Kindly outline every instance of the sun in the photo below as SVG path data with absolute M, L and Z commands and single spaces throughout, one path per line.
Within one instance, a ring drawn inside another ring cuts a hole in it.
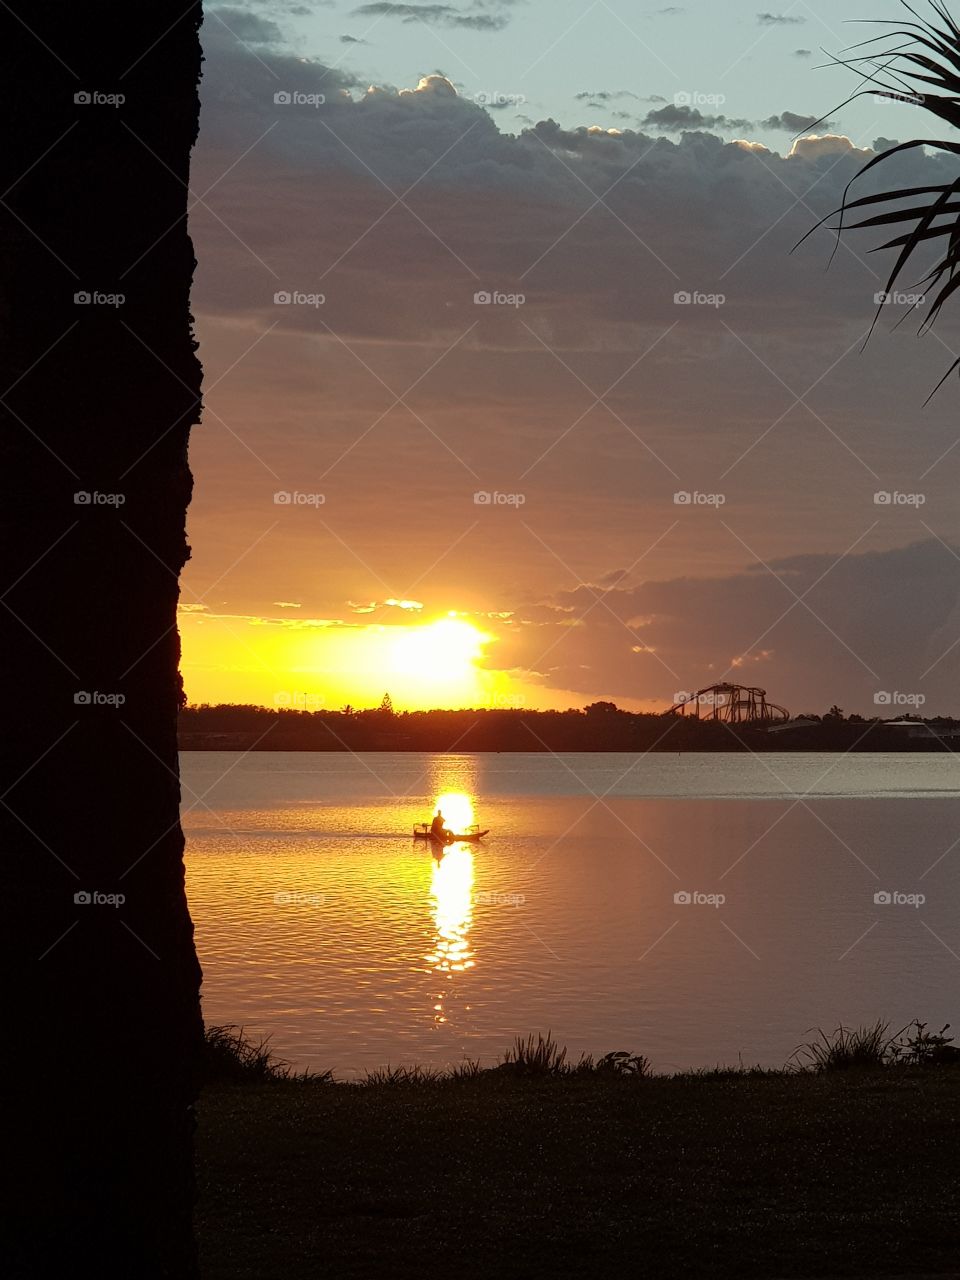
M 430 684 L 442 684 L 465 679 L 473 675 L 476 661 L 483 656 L 483 647 L 491 638 L 470 622 L 454 617 L 446 617 L 424 625 L 407 627 L 391 641 L 388 664 L 391 674 Z
M 215 672 L 217 676 L 216 693 L 210 700 L 335 709 L 346 705 L 376 708 L 387 690 L 397 711 L 513 706 L 513 673 L 496 665 L 498 635 L 486 631 L 480 618 L 452 610 L 418 619 L 407 616 L 401 621 L 311 625 L 265 627 L 261 618 L 249 635 L 237 631 L 237 622 L 189 613 L 180 615 L 187 669 L 193 687 L 202 680 L 207 690 Z
M 458 792 L 448 792 L 439 796 L 434 805 L 434 812 L 439 811 L 444 815 L 446 829 L 456 832 L 466 832 L 475 822 L 473 803 L 469 795 Z

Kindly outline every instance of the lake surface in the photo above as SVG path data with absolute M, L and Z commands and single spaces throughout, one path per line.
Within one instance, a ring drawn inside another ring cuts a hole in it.
M 448 1065 L 469 1057 L 492 1063 L 518 1034 L 551 1031 L 575 1055 L 621 1049 L 645 1053 L 659 1071 L 739 1062 L 781 1065 L 815 1028 L 885 1019 L 899 1027 L 914 1018 L 960 1024 L 960 759 L 949 754 L 751 755 L 183 753 L 183 821 L 187 836 L 187 883 L 203 971 L 206 1020 L 240 1024 L 298 1065 L 333 1069 L 343 1078 L 386 1063 Z M 475 819 L 492 834 L 478 846 L 454 845 L 439 860 L 410 834 L 415 823 L 431 818 L 439 799 L 454 830 Z

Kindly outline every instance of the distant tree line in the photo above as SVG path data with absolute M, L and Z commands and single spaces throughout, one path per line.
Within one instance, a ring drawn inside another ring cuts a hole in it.
M 810 714 L 774 731 L 765 725 L 731 725 L 684 715 L 633 713 L 606 701 L 564 711 L 492 708 L 395 712 L 388 695 L 376 709 L 308 710 L 231 704 L 185 706 L 180 713 L 180 745 L 183 750 L 366 751 L 507 751 L 511 752 L 642 751 L 850 751 L 955 750 L 960 741 L 960 721 L 940 717 L 928 720 L 912 718 L 910 727 L 892 727 L 888 721 L 845 715 L 837 705 L 821 716 Z

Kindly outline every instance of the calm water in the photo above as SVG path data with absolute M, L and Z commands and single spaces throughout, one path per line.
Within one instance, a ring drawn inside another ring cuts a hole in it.
M 626 1049 L 646 1053 L 659 1070 L 738 1062 L 782 1064 L 810 1028 L 877 1019 L 960 1023 L 960 760 L 948 755 L 513 755 L 186 753 L 182 758 L 189 893 L 205 975 L 204 1006 L 207 1021 L 240 1023 L 298 1064 L 335 1068 L 343 1077 L 386 1062 L 448 1064 L 469 1056 L 492 1062 L 517 1033 L 549 1030 L 574 1053 Z M 493 833 L 478 847 L 455 845 L 439 860 L 409 837 L 414 823 L 429 818 L 440 796 L 451 822 L 478 820 Z

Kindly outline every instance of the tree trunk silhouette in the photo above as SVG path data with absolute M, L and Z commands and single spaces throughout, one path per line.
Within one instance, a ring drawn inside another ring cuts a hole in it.
M 0 59 L 7 125 L 0 154 L 0 645 L 4 659 L 6 720 L 0 746 L 0 948 L 4 977 L 3 1130 L 0 1268 L 4 1276 L 190 1277 L 197 1274 L 192 1232 L 192 1114 L 202 1033 L 197 962 L 184 889 L 176 737 L 179 700 L 178 576 L 189 554 L 184 525 L 192 484 L 187 462 L 188 431 L 199 416 L 201 374 L 188 307 L 194 260 L 186 224 L 189 155 L 197 131 L 201 5 L 180 0 L 7 1 L 0 8 Z

